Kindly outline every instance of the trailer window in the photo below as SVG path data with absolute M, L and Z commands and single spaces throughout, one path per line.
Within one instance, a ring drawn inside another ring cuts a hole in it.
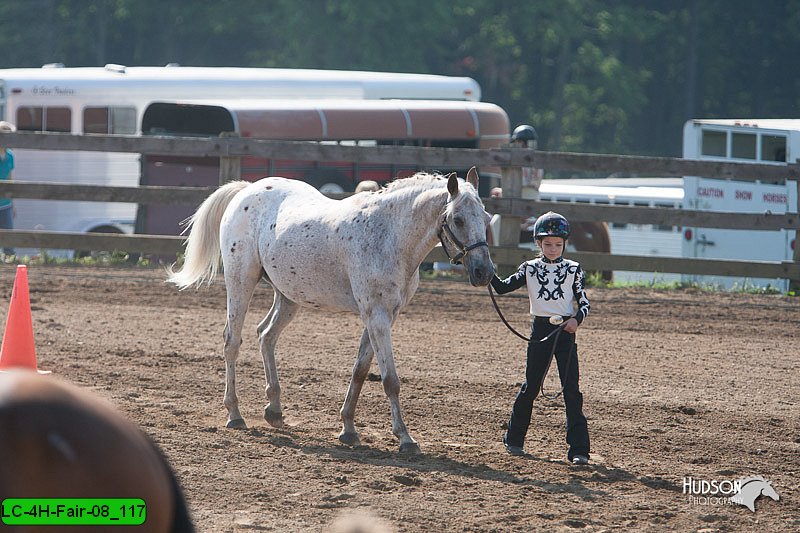
M 134 134 L 136 131 L 136 115 L 135 108 L 131 107 L 86 107 L 83 113 L 83 133 L 111 134 Z
M 17 111 L 17 126 L 18 130 L 27 131 L 38 131 L 67 132 L 71 132 L 71 110 L 67 107 L 20 107 Z
M 762 160 L 769 161 L 786 162 L 786 137 L 777 135 L 762 135 L 761 143 L 761 147 Z
M 727 157 L 726 146 L 726 132 L 715 131 L 711 130 L 703 130 L 702 135 L 702 155 L 710 156 Z
M 735 158 L 756 160 L 756 134 L 736 133 L 732 133 L 732 157 Z
M 416 139 L 390 139 L 378 140 L 377 145 L 404 146 L 433 147 L 454 148 L 466 148 L 471 149 L 478 148 L 478 140 L 424 139 L 414 138 Z
M 377 146 L 377 140 L 362 139 L 357 140 L 325 140 L 319 141 L 319 144 L 328 145 L 355 146 Z

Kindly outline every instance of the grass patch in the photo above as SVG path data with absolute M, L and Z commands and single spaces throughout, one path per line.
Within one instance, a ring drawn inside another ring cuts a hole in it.
M 642 281 L 618 282 L 614 281 L 610 283 L 603 280 L 599 271 L 588 275 L 586 279 L 586 286 L 592 288 L 640 288 L 667 291 L 690 290 L 705 292 L 727 292 L 749 294 L 783 294 L 780 289 L 771 285 L 759 286 L 751 283 L 746 280 L 741 284 L 734 284 L 730 289 L 726 289 L 719 285 L 710 283 L 705 283 L 674 281 L 667 281 L 658 278 L 654 272 L 654 279 Z M 793 290 L 787 295 L 795 296 Z
M 32 256 L 2 255 L 2 262 L 6 264 L 47 265 L 75 265 L 98 266 L 124 266 L 149 267 L 152 263 L 150 259 L 140 254 L 132 255 L 128 252 L 121 251 L 103 252 L 93 252 L 82 257 L 69 257 L 55 256 L 50 254 L 45 250 L 41 250 L 39 254 Z

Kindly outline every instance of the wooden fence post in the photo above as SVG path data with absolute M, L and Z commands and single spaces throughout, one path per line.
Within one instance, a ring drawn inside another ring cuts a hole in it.
M 796 264 L 800 264 L 800 242 L 798 242 L 798 238 L 800 238 L 800 230 L 795 230 L 793 257 L 793 262 Z M 794 293 L 796 295 L 800 295 L 800 279 L 789 279 L 789 291 Z M 800 180 L 796 180 L 797 193 L 798 211 L 800 214 Z
M 520 230 L 520 226 L 523 219 L 521 217 L 503 214 L 500 219 L 499 246 L 516 248 L 519 244 Z M 501 167 L 501 185 L 503 198 L 520 199 L 522 194 L 522 171 L 521 167 Z M 515 267 L 518 265 L 501 265 L 504 266 Z
M 219 166 L 219 184 L 220 186 L 229 181 L 237 180 L 241 179 L 241 157 L 221 156 Z M 221 132 L 219 137 L 223 138 L 238 137 L 238 134 L 234 132 Z

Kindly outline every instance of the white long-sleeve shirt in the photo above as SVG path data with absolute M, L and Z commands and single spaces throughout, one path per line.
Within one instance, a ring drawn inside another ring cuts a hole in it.
M 494 277 L 491 283 L 494 290 L 499 294 L 508 293 L 526 285 L 529 294 L 531 315 L 545 317 L 557 315 L 575 317 L 579 324 L 589 315 L 590 304 L 585 291 L 585 276 L 579 263 L 562 257 L 552 262 L 543 256 L 521 264 L 516 272 L 504 280 Z M 573 310 L 576 304 L 578 308 L 577 313 Z

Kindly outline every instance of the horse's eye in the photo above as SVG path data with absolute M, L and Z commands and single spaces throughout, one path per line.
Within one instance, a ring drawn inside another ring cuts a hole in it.
M 460 216 L 456 216 L 455 218 L 454 216 L 454 221 L 455 225 L 459 227 L 463 227 L 465 223 L 465 222 L 464 218 Z

